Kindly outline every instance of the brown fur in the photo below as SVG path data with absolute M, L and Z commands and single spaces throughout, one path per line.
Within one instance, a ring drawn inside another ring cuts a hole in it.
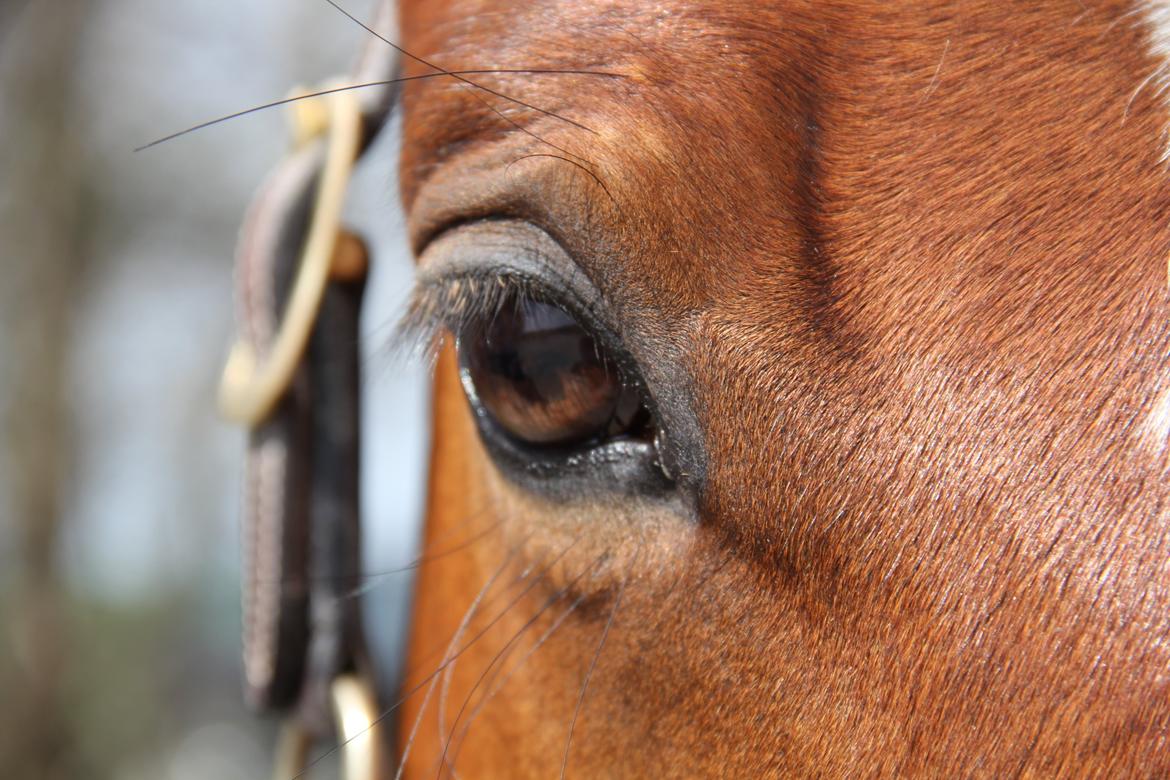
M 571 777 L 812 776 L 1167 776 L 1170 767 L 1170 450 L 1145 422 L 1170 382 L 1170 316 L 1165 259 L 1170 248 L 1170 174 L 1160 159 L 1168 113 L 1153 87 L 1133 93 L 1155 69 L 1142 19 L 1128 2 L 797 2 L 402 0 L 403 45 L 445 67 L 594 68 L 622 76 L 477 76 L 478 82 L 588 126 L 588 131 L 448 81 L 415 82 L 406 89 L 402 186 L 416 248 L 449 223 L 498 214 L 533 220 L 563 244 L 616 310 L 634 358 L 684 375 L 709 459 L 694 516 L 670 506 L 578 501 L 569 506 L 545 503 L 500 477 L 480 444 L 448 355 L 437 372 L 428 539 L 456 539 L 501 523 L 480 541 L 421 569 L 410 668 L 432 670 L 477 592 L 502 563 L 505 571 L 462 636 L 472 645 L 451 668 L 445 729 L 496 655 L 560 589 L 572 586 L 521 634 L 503 676 L 576 597 L 581 604 L 484 706 L 459 746 L 455 768 L 464 777 L 557 776 L 581 686 L 616 598 L 621 600 L 574 727 L 568 769 Z M 436 692 L 422 715 L 407 774 L 434 777 L 442 748 Z M 578 540 L 494 627 L 484 628 L 573 538 Z M 424 700 L 418 693 L 401 721 L 405 736 Z M 491 682 L 472 694 L 463 723 Z

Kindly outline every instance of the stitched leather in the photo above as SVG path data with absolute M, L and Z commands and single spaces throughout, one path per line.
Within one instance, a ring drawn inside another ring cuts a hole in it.
M 243 523 L 244 559 L 243 579 L 245 696 L 251 707 L 260 711 L 295 711 L 304 726 L 317 737 L 332 731 L 327 686 L 341 671 L 368 670 L 357 599 L 346 597 L 360 582 L 359 447 L 359 385 L 358 322 L 362 282 L 330 282 L 305 361 L 273 415 L 249 434 Z M 241 335 L 260 356 L 264 355 L 272 342 L 300 255 L 314 189 L 323 161 L 323 143 L 314 142 L 283 160 L 256 193 L 242 226 L 236 257 L 237 314 Z M 373 36 L 352 70 L 352 83 L 392 79 L 398 62 L 395 51 Z M 360 89 L 365 149 L 384 125 L 395 95 L 393 85 Z M 385 2 L 372 26 L 390 38 L 393 4 Z

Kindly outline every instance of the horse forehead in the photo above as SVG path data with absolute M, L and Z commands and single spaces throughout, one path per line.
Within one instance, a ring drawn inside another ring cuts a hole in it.
M 1166 77 L 1164 12 L 1139 3 L 887 3 L 515 2 L 453 0 L 402 5 L 405 39 L 417 52 L 447 67 L 592 68 L 622 75 L 612 81 L 501 75 L 504 91 L 588 125 L 589 133 L 452 83 L 410 84 L 417 110 L 409 112 L 405 185 L 470 141 L 512 136 L 511 160 L 533 151 L 575 156 L 591 165 L 621 205 L 598 227 L 616 238 L 606 273 L 621 280 L 647 312 L 699 322 L 744 365 L 766 364 L 758 383 L 774 387 L 787 360 L 821 368 L 828 345 L 864 342 L 890 359 L 928 358 L 960 372 L 999 352 L 1036 372 L 1062 352 L 1058 333 L 1100 344 L 1151 337 L 1151 292 L 1163 287 L 1169 210 L 1165 164 L 1167 111 L 1159 93 Z
M 1140 151 L 1162 145 L 1167 111 L 1157 98 L 1164 71 L 1156 32 L 1158 15 L 1130 2 L 1094 4 L 1038 3 L 1019 8 L 996 3 L 709 3 L 695 2 L 523 3 L 486 0 L 421 3 L 403 2 L 404 37 L 416 51 L 447 67 L 592 68 L 621 74 L 614 82 L 521 75 L 499 77 L 506 92 L 589 125 L 591 137 L 507 103 L 487 108 L 482 96 L 451 81 L 411 85 L 409 90 L 446 108 L 428 114 L 415 144 L 439 156 L 469 138 L 517 131 L 504 122 L 538 126 L 542 137 L 591 161 L 643 211 L 682 234 L 700 210 L 706 243 L 733 241 L 777 253 L 759 231 L 802 218 L 788 196 L 805 185 L 846 237 L 868 242 L 894 222 L 900 235 L 940 236 L 929 219 L 905 223 L 906 214 L 928 210 L 958 219 L 954 228 L 988 227 L 994 209 L 1063 190 L 1070 198 L 1047 197 L 1044 208 L 1123 200 L 1137 190 L 1155 191 L 1158 171 Z M 1089 229 L 1109 216 L 1086 211 L 1079 222 Z M 723 262 L 747 266 L 752 253 L 739 251 Z M 455 90 L 462 99 L 442 99 Z
M 997 321 L 1017 330 L 1021 298 L 1061 278 L 1130 271 L 1129 287 L 1156 277 L 1166 246 L 1166 108 L 1158 94 L 1166 72 L 1158 10 L 1134 3 L 975 3 L 629 2 L 585 3 L 452 0 L 402 5 L 405 40 L 421 54 L 448 67 L 594 68 L 622 75 L 614 81 L 503 75 L 503 90 L 588 125 L 590 133 L 451 83 L 421 82 L 408 87 L 427 110 L 408 112 L 407 205 L 419 171 L 442 165 L 446 155 L 472 141 L 533 131 L 509 152 L 514 159 L 534 150 L 588 161 L 622 204 L 603 231 L 623 238 L 618 269 L 656 312 L 672 301 L 687 312 L 709 309 L 796 328 L 853 324 L 855 329 L 897 327 L 888 321 L 892 301 L 918 305 L 920 330 L 929 332 L 928 312 L 953 323 L 966 307 L 1002 307 Z M 773 304 L 797 296 L 806 303 L 796 322 L 779 323 Z

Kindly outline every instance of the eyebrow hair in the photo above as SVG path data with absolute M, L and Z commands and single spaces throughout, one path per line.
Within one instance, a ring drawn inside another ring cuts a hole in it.
M 560 120 L 590 132 L 595 132 L 584 125 L 567 117 L 521 100 L 470 80 L 463 75 L 445 68 L 408 50 L 358 18 L 343 7 L 335 0 L 325 0 L 330 6 L 371 35 L 393 49 L 401 55 L 411 60 L 451 78 L 477 90 L 508 101 L 520 106 Z M 484 101 L 487 106 L 503 117 L 504 115 Z
M 434 72 L 344 85 L 288 97 L 254 106 L 204 121 L 137 146 L 133 151 L 137 153 L 193 133 L 252 114 L 302 101 L 343 92 L 401 85 L 413 81 L 422 81 L 446 77 L 461 77 L 467 75 L 563 75 L 623 77 L 620 73 L 583 69 L 529 68 L 478 68 Z M 387 115 L 401 107 L 402 89 L 393 89 L 387 108 Z

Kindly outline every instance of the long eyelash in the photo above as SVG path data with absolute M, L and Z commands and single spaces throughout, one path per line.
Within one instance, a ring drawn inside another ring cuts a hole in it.
M 431 362 L 435 359 L 442 331 L 447 330 L 458 337 L 491 320 L 500 313 L 508 302 L 532 297 L 540 288 L 530 279 L 513 273 L 481 273 L 419 279 L 410 297 L 406 311 L 396 327 L 391 343 L 396 352 L 400 350 L 413 357 L 422 357 Z

